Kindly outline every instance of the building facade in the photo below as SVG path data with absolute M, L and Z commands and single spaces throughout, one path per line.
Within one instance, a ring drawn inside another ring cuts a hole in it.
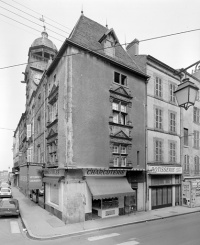
M 181 109 L 182 125 L 181 132 L 181 136 L 182 154 L 181 154 L 183 165 L 183 175 L 182 198 L 182 205 L 190 207 L 195 207 L 200 206 L 200 144 L 199 146 L 200 138 L 200 98 L 198 93 L 194 106 L 190 106 L 188 110 Z M 185 77 L 195 84 L 200 89 L 199 69 L 195 69 L 195 71 L 191 74 L 186 72 Z
M 139 55 L 138 52 L 139 49 L 138 44 L 139 44 L 138 40 L 135 40 L 127 46 L 127 51 L 140 67 L 143 67 L 144 70 L 150 78 L 148 82 L 147 89 L 146 133 L 147 141 L 146 157 L 147 169 L 147 177 L 148 199 L 147 204 L 149 210 L 170 206 L 181 205 L 181 186 L 182 166 L 180 157 L 181 153 L 180 136 L 181 138 L 181 126 L 180 109 L 177 105 L 174 93 L 180 81 L 180 76 L 176 75 L 177 71 L 160 61 L 149 55 Z
M 145 210 L 145 124 L 145 89 L 148 76 L 144 74 L 130 58 L 121 46 L 113 29 L 109 29 L 93 21 L 82 15 L 68 38 L 64 43 L 58 53 L 57 57 L 51 64 L 46 73 L 47 81 L 46 89 L 47 103 L 47 125 L 47 167 L 44 171 L 44 179 L 46 194 L 45 207 L 67 223 L 72 223 L 90 219 L 96 216 L 105 217 L 125 214 L 139 210 Z

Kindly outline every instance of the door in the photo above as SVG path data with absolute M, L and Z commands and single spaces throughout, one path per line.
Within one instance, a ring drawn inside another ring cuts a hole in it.
M 156 209 L 161 208 L 172 206 L 172 186 L 168 187 L 164 186 L 166 187 L 153 187 L 151 191 L 151 200 L 152 209 Z

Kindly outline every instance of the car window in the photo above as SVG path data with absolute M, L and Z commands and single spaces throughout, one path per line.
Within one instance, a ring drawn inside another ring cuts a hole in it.
M 10 192 L 10 189 L 8 188 L 1 188 L 1 192 Z
M 3 208 L 15 208 L 16 206 L 15 202 L 11 201 L 4 200 L 0 202 L 0 207 Z

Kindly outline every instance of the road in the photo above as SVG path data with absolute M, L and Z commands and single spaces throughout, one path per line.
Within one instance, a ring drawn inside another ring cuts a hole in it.
M 41 244 L 48 245 L 65 245 L 63 244 L 72 245 L 141 245 L 188 245 L 200 245 L 200 213 L 194 213 L 180 216 L 137 224 L 130 225 L 102 231 L 90 233 L 79 236 L 70 237 L 66 237 L 58 239 L 47 240 L 43 241 L 37 240 L 33 240 L 27 237 L 23 231 L 20 218 L 16 219 L 12 218 L 0 218 L 0 238 L 1 244 L 10 245 L 37 245 Z

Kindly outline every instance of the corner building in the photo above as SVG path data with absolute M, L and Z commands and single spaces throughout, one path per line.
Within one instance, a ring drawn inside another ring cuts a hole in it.
M 145 112 L 146 98 L 145 94 L 148 76 L 140 70 L 121 45 L 113 29 L 109 29 L 82 15 L 81 15 L 70 36 L 66 39 L 46 73 L 46 154 L 46 167 L 44 171 L 45 195 L 45 208 L 61 219 L 66 223 L 74 223 L 96 218 L 102 218 L 127 214 L 134 211 L 145 210 L 145 194 L 146 190 L 145 179 L 145 146 L 146 142 L 145 131 Z

